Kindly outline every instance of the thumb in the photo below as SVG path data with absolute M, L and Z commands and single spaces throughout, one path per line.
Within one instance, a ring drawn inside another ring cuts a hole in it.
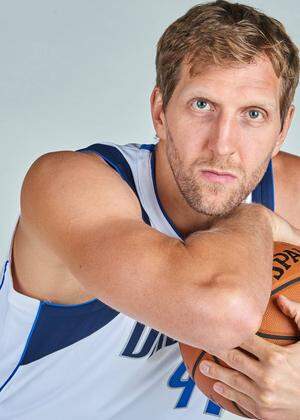
M 284 314 L 288 316 L 294 320 L 300 330 L 300 303 L 291 300 L 284 295 L 280 295 L 277 297 L 277 301 L 278 305 Z

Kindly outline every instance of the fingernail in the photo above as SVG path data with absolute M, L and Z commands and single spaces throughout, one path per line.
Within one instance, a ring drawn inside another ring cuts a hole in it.
M 203 374 L 207 374 L 209 372 L 210 366 L 208 363 L 204 362 L 203 361 L 200 365 L 200 370 Z
M 215 384 L 214 383 L 213 388 L 216 392 L 222 393 L 224 390 L 223 386 L 219 384 Z

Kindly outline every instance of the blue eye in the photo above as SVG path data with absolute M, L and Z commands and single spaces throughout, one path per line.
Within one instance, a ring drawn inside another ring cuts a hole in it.
M 194 109 L 201 110 L 210 110 L 210 106 L 208 102 L 202 99 L 198 99 L 194 101 L 193 104 Z
M 250 118 L 253 119 L 257 119 L 261 113 L 262 112 L 260 112 L 256 110 L 250 110 L 249 113 Z
M 196 104 L 198 108 L 203 109 L 206 107 L 207 103 L 206 101 L 201 100 L 197 100 Z

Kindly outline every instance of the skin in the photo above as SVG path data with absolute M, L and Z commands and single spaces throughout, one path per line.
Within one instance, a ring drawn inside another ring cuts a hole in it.
M 300 364 L 299 354 L 300 350 L 300 342 L 283 347 L 271 343 L 253 334 L 251 339 L 246 341 L 238 348 L 227 351 L 220 350 L 214 354 L 230 365 L 231 369 L 222 367 L 214 363 L 201 363 L 199 368 L 203 374 L 215 379 L 214 390 L 226 398 L 237 403 L 256 418 L 267 420 L 279 420 L 284 419 L 295 420 L 299 419 L 300 406 L 299 402 Z M 278 305 L 285 315 L 293 319 L 300 332 L 300 303 L 293 301 L 281 296 L 277 300 Z M 257 358 L 257 360 L 242 352 L 240 348 L 246 350 Z
M 280 117 L 280 81 L 277 77 L 269 60 L 260 57 L 255 63 L 244 66 L 224 68 L 210 66 L 198 76 L 190 78 L 187 64 L 183 65 L 180 80 L 175 89 L 165 112 L 163 110 L 161 93 L 158 88 L 154 89 L 151 96 L 151 105 L 153 122 L 160 141 L 157 150 L 157 176 L 158 190 L 163 206 L 179 230 L 185 234 L 205 228 L 214 217 L 226 214 L 243 201 L 263 176 L 270 158 L 274 158 L 286 136 L 293 117 L 294 107 L 290 106 L 282 131 Z M 212 169 L 234 173 L 238 177 L 234 182 L 225 185 L 205 181 L 200 174 L 201 169 Z M 277 182 L 277 207 L 282 208 L 281 201 L 286 183 Z M 280 154 L 275 163 L 276 172 L 284 171 L 280 162 L 284 155 Z M 292 206 L 286 206 L 284 217 L 288 216 Z M 250 117 L 257 109 L 260 113 L 256 119 Z M 197 103 L 197 99 L 206 104 L 201 110 Z M 298 157 L 293 163 L 293 167 L 299 167 Z M 276 180 L 282 178 L 279 172 L 275 176 Z M 271 109 L 261 107 L 267 104 Z
M 190 78 L 187 65 L 183 66 L 180 80 L 165 111 L 162 106 L 162 98 L 158 88 L 154 89 L 151 96 L 152 117 L 159 139 L 157 163 L 158 189 L 162 203 L 178 229 L 187 234 L 195 230 L 205 229 L 213 218 L 226 214 L 242 201 L 257 184 L 265 172 L 269 159 L 273 158 L 276 212 L 296 227 L 300 228 L 300 158 L 278 150 L 285 139 L 294 113 L 294 107 L 290 106 L 282 131 L 279 111 L 280 83 L 268 59 L 258 58 L 255 63 L 245 66 L 228 68 L 208 67 L 196 77 Z M 225 368 L 213 362 L 201 362 L 200 367 L 202 373 L 216 380 L 223 396 L 236 402 L 243 408 L 258 418 L 266 420 L 299 419 L 300 405 L 299 401 L 300 369 L 300 343 L 281 348 L 255 335 L 239 346 L 256 356 L 258 361 L 238 349 L 214 353 L 233 369 Z M 203 179 L 198 173 L 205 168 L 231 172 L 237 175 L 236 181 L 228 184 L 216 184 Z M 294 319 L 300 330 L 300 304 L 278 298 L 278 305 L 286 315 Z M 263 111 L 263 115 L 257 114 L 256 110 Z
M 177 227 L 185 236 L 192 232 L 205 229 L 213 218 L 226 214 L 243 200 L 262 176 L 269 159 L 273 158 L 276 196 L 276 212 L 296 227 L 300 228 L 300 193 L 299 189 L 300 169 L 300 157 L 278 151 L 286 136 L 293 117 L 294 107 L 290 106 L 282 131 L 279 111 L 280 83 L 269 61 L 261 57 L 253 63 L 237 67 L 219 68 L 213 66 L 201 69 L 200 73 L 193 78 L 189 77 L 187 64 L 182 66 L 180 79 L 174 91 L 166 110 L 163 110 L 161 92 L 155 87 L 151 96 L 151 109 L 154 127 L 159 138 L 156 157 L 156 174 L 158 193 L 166 211 Z M 16 271 L 13 267 L 14 287 L 20 292 L 36 298 L 66 304 L 82 303 L 94 297 L 93 293 L 87 291 L 77 280 L 50 248 L 34 232 L 29 225 L 20 222 L 16 230 L 13 250 L 18 266 Z M 256 381 L 251 389 L 240 382 L 233 386 L 233 373 L 220 369 L 212 370 L 214 377 L 231 387 L 230 398 L 238 400 L 243 395 L 242 406 L 249 411 L 264 414 L 264 419 L 281 420 L 288 407 L 296 411 L 288 413 L 290 419 L 297 418 L 300 408 L 294 404 L 298 397 L 300 377 L 295 375 L 287 390 L 284 380 L 279 381 L 281 387 L 263 385 L 260 379 L 270 372 L 268 360 L 273 360 L 279 354 L 290 362 L 289 350 L 275 347 L 254 337 L 251 343 L 244 343 L 253 354 L 260 352 L 262 356 L 256 367 L 242 359 L 247 367 L 248 378 L 256 376 Z M 199 172 L 204 169 L 212 169 L 232 172 L 237 176 L 233 183 L 221 185 L 204 180 Z M 270 410 L 261 399 L 253 400 L 254 388 L 257 395 L 272 395 L 271 402 L 276 397 L 287 395 L 287 402 L 278 417 L 270 417 Z M 291 373 L 287 369 L 289 362 L 280 366 L 280 376 L 285 377 Z M 259 122 L 250 118 L 249 111 L 261 111 L 265 118 L 259 114 Z M 210 105 L 196 108 L 194 98 L 204 100 Z M 300 365 L 298 348 L 292 363 Z M 236 362 L 233 367 L 242 373 L 242 362 Z M 218 355 L 227 361 L 231 353 Z M 98 161 L 99 157 L 90 157 L 91 163 Z

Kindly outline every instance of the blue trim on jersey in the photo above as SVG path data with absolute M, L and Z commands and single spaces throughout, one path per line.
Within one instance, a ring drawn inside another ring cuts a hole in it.
M 155 144 L 141 144 L 140 147 L 140 149 L 145 149 L 150 151 L 151 153 L 155 148 Z
M 157 201 L 162 212 L 167 221 L 171 226 L 173 229 L 182 240 L 185 238 L 182 234 L 176 227 L 172 220 L 171 220 L 163 207 L 158 194 L 156 181 L 155 170 L 155 148 L 154 146 L 152 150 L 151 161 L 151 171 L 153 184 L 156 197 Z
M 67 305 L 55 304 L 45 301 L 41 302 L 39 313 L 29 337 L 28 342 L 20 363 L 21 365 L 25 365 L 71 345 L 87 337 L 102 328 L 114 319 L 120 313 L 97 299 L 81 304 L 73 305 Z
M 53 304 L 49 302 L 41 301 L 38 310 L 18 364 L 8 378 L 0 388 L 0 393 L 13 377 L 21 365 L 25 365 L 68 346 L 84 338 L 103 327 L 118 315 L 119 313 L 96 299 L 81 304 L 69 305 Z
M 262 204 L 266 207 L 274 211 L 275 207 L 274 192 L 274 181 L 273 174 L 272 161 L 270 160 L 266 171 L 262 179 L 255 189 L 252 193 L 252 200 L 253 202 Z
M 150 220 L 144 208 L 143 207 L 138 194 L 136 188 L 132 172 L 130 166 L 125 158 L 121 152 L 115 147 L 111 145 L 96 143 L 84 148 L 76 150 L 78 152 L 92 152 L 97 154 L 103 158 L 113 169 L 115 169 L 131 188 L 139 200 L 143 219 L 146 224 L 151 225 Z
M 20 359 L 17 365 L 11 374 L 8 378 L 3 384 L 0 388 L 0 393 L 4 388 L 9 382 L 13 377 L 22 363 L 24 356 L 27 351 L 31 338 L 36 326 L 37 321 L 38 321 L 41 310 L 43 303 L 44 302 L 41 302 L 38 309 L 37 313 L 30 332 L 29 334 L 24 348 Z
M 6 271 L 8 264 L 9 260 L 8 259 L 5 263 L 2 277 L 0 287 L 0 291 L 2 287 L 3 286 L 5 277 Z
M 119 314 L 120 313 L 96 298 L 80 304 L 71 304 L 67 305 L 54 303 L 41 300 L 38 311 L 29 334 L 21 357 L 18 364 L 4 384 L 0 388 L 0 392 L 15 374 L 20 365 L 25 365 L 71 345 L 99 330 L 113 320 Z M 5 274 L 8 266 L 9 260 L 6 260 L 0 290 L 4 282 Z

